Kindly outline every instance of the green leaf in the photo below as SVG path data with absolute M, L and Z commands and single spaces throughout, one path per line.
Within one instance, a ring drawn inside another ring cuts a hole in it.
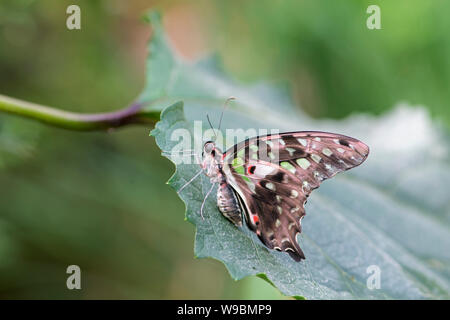
M 292 260 L 286 253 L 269 250 L 246 228 L 238 229 L 222 216 L 217 208 L 214 193 L 206 200 L 203 220 L 200 215 L 200 206 L 211 186 L 208 178 L 202 174 L 185 188 L 179 195 L 186 205 L 186 219 L 196 226 L 195 256 L 202 258 L 210 257 L 223 262 L 234 280 L 255 274 L 270 282 L 286 295 L 311 299 L 349 298 L 370 299 L 384 299 L 449 298 L 450 257 L 449 204 L 447 187 L 450 181 L 447 140 L 422 109 L 402 105 L 380 118 L 359 115 L 340 121 L 310 119 L 295 107 L 287 97 L 286 93 L 264 84 L 244 86 L 231 81 L 220 68 L 217 58 L 205 60 L 196 64 L 185 63 L 170 49 L 158 16 L 153 15 L 151 19 L 154 31 L 151 54 L 158 58 L 148 58 L 148 82 L 153 83 L 160 77 L 163 81 L 153 88 L 149 85 L 142 96 L 172 105 L 164 110 L 152 134 L 161 150 L 169 151 L 180 142 L 173 139 L 172 134 L 176 129 L 189 129 L 195 142 L 201 142 L 204 137 L 193 135 L 193 121 L 198 120 L 205 124 L 205 113 L 209 112 L 211 119 L 219 119 L 222 106 L 226 98 L 233 95 L 238 99 L 225 113 L 222 128 L 298 130 L 319 130 L 337 132 L 361 139 L 371 147 L 369 159 L 361 166 L 327 181 L 317 190 L 313 192 L 307 204 L 300 243 L 307 259 L 299 263 Z M 179 164 L 169 184 L 178 190 L 200 170 L 199 165 Z M 368 266 L 377 266 L 381 272 L 379 289 L 367 289 Z

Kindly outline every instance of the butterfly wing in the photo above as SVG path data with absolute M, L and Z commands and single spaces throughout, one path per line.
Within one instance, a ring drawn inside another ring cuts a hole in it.
M 274 135 L 261 136 L 245 140 L 226 151 L 223 156 L 223 170 L 229 183 L 241 198 L 246 214 L 246 220 L 250 229 L 255 232 L 264 244 L 269 248 L 287 252 L 297 261 L 305 258 L 297 240 L 297 236 L 301 231 L 301 220 L 305 214 L 304 205 L 311 191 L 319 187 L 320 183 L 338 173 L 360 165 L 367 157 L 369 153 L 369 148 L 359 140 L 342 135 L 330 133 L 309 131 L 311 132 L 291 132 Z

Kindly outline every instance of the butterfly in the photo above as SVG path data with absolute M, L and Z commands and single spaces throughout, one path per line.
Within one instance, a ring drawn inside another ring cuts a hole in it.
M 306 258 L 298 242 L 298 236 L 301 231 L 301 222 L 305 214 L 305 205 L 312 190 L 318 188 L 321 182 L 341 172 L 356 167 L 365 161 L 369 153 L 369 147 L 359 140 L 339 134 L 314 131 L 299 131 L 270 135 L 258 136 L 244 141 L 235 145 L 223 153 L 216 145 L 214 141 L 207 141 L 203 147 L 201 167 L 203 172 L 209 177 L 213 185 L 218 184 L 217 197 L 217 205 L 220 213 L 238 227 L 242 226 L 243 217 L 250 230 L 254 232 L 267 248 L 287 252 L 296 262 Z
M 217 183 L 217 206 L 222 215 L 238 227 L 242 226 L 244 220 L 251 231 L 255 232 L 258 237 L 267 248 L 286 252 L 296 261 L 303 260 L 305 256 L 298 242 L 298 236 L 301 232 L 301 222 L 305 214 L 305 205 L 312 190 L 318 188 L 321 182 L 341 172 L 358 166 L 364 162 L 369 154 L 369 147 L 357 139 L 340 134 L 316 131 L 299 131 L 259 136 L 245 140 L 233 146 L 225 152 L 221 151 L 214 141 L 208 141 L 203 144 L 202 159 L 198 159 L 201 167 L 200 171 L 178 190 L 178 194 L 203 172 L 209 177 L 212 185 L 204 198 L 199 212 L 203 219 L 203 210 L 206 200 Z M 225 103 L 220 117 L 218 129 L 219 130 L 227 103 L 236 98 L 230 97 Z M 210 127 L 215 132 L 208 116 L 207 117 Z

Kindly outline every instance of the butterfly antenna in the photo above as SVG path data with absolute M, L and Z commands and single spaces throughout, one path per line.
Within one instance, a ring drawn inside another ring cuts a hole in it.
M 217 139 L 217 135 L 215 129 L 213 127 L 208 114 L 206 116 L 209 124 L 214 133 L 215 138 L 215 142 Z
M 227 106 L 231 100 L 236 100 L 236 98 L 232 96 L 230 97 L 225 101 L 221 114 L 219 121 L 218 130 L 220 130 L 221 126 L 222 119 L 224 114 L 224 112 Z

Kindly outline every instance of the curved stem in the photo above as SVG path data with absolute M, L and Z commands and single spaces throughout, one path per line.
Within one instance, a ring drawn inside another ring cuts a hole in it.
M 47 124 L 71 130 L 86 131 L 101 130 L 118 127 L 130 124 L 141 124 L 148 123 L 153 124 L 159 119 L 159 111 L 151 111 L 143 109 L 143 105 L 139 103 L 135 103 L 126 108 L 111 112 L 88 114 L 77 113 L 65 111 L 5 96 L 0 94 L 0 111 L 6 112 L 28 118 L 43 122 Z

